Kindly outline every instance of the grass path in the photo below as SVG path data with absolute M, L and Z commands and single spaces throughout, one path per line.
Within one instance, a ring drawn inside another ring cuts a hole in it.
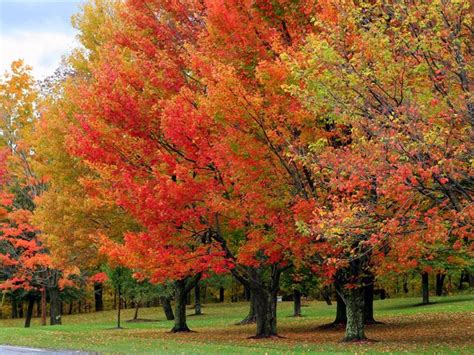
M 303 307 L 304 318 L 291 318 L 292 302 L 279 303 L 278 326 L 282 339 L 260 340 L 247 339 L 254 333 L 254 326 L 233 326 L 246 314 L 248 305 L 244 303 L 222 304 L 208 304 L 203 307 L 204 316 L 190 316 L 187 323 L 196 332 L 185 334 L 171 334 L 167 332 L 172 326 L 172 322 L 166 321 L 160 308 L 141 309 L 140 318 L 157 318 L 158 322 L 136 323 L 124 323 L 125 330 L 113 330 L 115 313 L 111 311 L 78 315 L 64 316 L 63 326 L 40 327 L 36 318 L 31 329 L 22 328 L 22 320 L 0 320 L 0 344 L 4 344 L 59 349 L 71 349 L 97 351 L 107 353 L 191 353 L 212 354 L 235 353 L 293 353 L 336 352 L 340 353 L 383 352 L 468 353 L 474 353 L 474 295 L 433 298 L 434 304 L 426 306 L 416 306 L 420 298 L 389 299 L 375 302 L 376 319 L 385 323 L 367 327 L 368 338 L 378 340 L 374 343 L 358 344 L 340 344 L 344 329 L 330 330 L 318 327 L 333 320 L 336 305 L 328 306 L 322 302 L 312 302 Z M 124 310 L 124 319 L 131 318 L 133 310 Z

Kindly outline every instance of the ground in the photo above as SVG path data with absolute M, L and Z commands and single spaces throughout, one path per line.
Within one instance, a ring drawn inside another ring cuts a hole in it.
M 329 306 L 322 302 L 308 302 L 303 309 L 304 318 L 291 318 L 292 302 L 279 303 L 278 329 L 283 339 L 248 339 L 254 332 L 254 326 L 238 326 L 232 325 L 246 315 L 248 305 L 244 303 L 206 304 L 203 308 L 204 316 L 189 316 L 188 325 L 196 332 L 185 334 L 168 334 L 173 322 L 165 321 L 161 308 L 141 309 L 140 318 L 154 318 L 158 322 L 124 323 L 125 329 L 113 330 L 115 313 L 111 311 L 68 316 L 64 316 L 63 325 L 41 327 L 36 318 L 31 329 L 21 328 L 22 320 L 0 320 L 0 344 L 4 344 L 59 349 L 76 349 L 112 353 L 152 352 L 157 353 L 219 353 L 281 353 L 348 352 L 352 353 L 377 352 L 474 353 L 474 295 L 460 295 L 456 296 L 432 298 L 433 304 L 425 306 L 418 306 L 419 298 L 388 299 L 375 302 L 376 319 L 384 323 L 367 327 L 367 337 L 377 341 L 360 344 L 346 344 L 340 342 L 344 329 L 321 329 L 321 325 L 333 320 L 335 313 L 335 305 Z M 131 319 L 133 310 L 124 310 L 123 319 Z M 187 314 L 193 314 L 191 308 Z

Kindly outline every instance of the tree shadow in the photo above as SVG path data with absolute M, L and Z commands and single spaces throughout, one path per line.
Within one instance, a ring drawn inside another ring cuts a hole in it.
M 381 309 L 385 311 L 387 310 L 391 311 L 392 310 L 396 310 L 409 309 L 414 307 L 427 306 L 438 304 L 448 304 L 464 302 L 469 301 L 474 301 L 474 297 L 470 296 L 454 299 L 448 298 L 444 298 L 441 296 L 437 296 L 435 301 L 431 302 L 427 303 L 429 304 L 423 303 L 414 303 L 416 304 L 411 303 L 402 305 L 397 305 L 382 307 Z

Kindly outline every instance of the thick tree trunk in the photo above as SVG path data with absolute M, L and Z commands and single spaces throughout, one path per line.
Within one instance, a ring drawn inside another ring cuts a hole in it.
M 374 318 L 373 304 L 374 300 L 374 285 L 375 279 L 372 275 L 365 278 L 364 282 L 365 286 L 363 287 L 364 299 L 364 324 L 374 324 L 377 322 Z
M 296 317 L 300 317 L 302 316 L 301 309 L 301 293 L 300 291 L 295 289 L 294 292 L 294 312 L 293 316 Z
M 219 302 L 223 303 L 224 301 L 224 294 L 225 290 L 222 286 L 219 290 Z
M 194 288 L 195 310 L 195 315 L 202 315 L 201 298 L 199 281 Z
M 175 322 L 174 326 L 171 331 L 172 333 L 181 332 L 189 332 L 190 330 L 187 325 L 186 318 L 186 302 L 187 298 L 186 285 L 186 280 L 179 280 L 175 282 Z
M 344 289 L 344 297 L 346 308 L 347 319 L 345 336 L 343 340 L 347 342 L 354 341 L 360 341 L 366 339 L 364 328 L 364 292 L 363 288 L 358 288 Z
M 46 288 L 44 287 L 42 287 L 41 292 L 41 325 L 44 326 L 46 325 L 46 316 L 47 318 L 46 311 L 47 302 L 46 295 Z
M 336 301 L 337 307 L 336 314 L 336 318 L 333 323 L 335 325 L 344 325 L 347 323 L 346 306 L 346 305 L 338 292 L 336 292 Z
M 446 275 L 447 274 L 438 273 L 436 276 L 436 295 L 438 296 L 442 296 L 443 292 L 443 286 Z
M 256 316 L 257 330 L 255 338 L 265 338 L 274 336 L 278 336 L 277 333 L 277 295 L 279 287 L 281 272 L 276 266 L 271 266 L 271 274 L 268 286 L 264 287 L 255 287 L 256 284 L 264 285 L 266 284 L 261 278 L 260 272 L 258 272 L 254 285 L 252 288 L 252 294 L 254 298 Z
M 60 292 L 58 287 L 53 287 L 49 289 L 50 303 L 50 325 L 58 325 L 62 324 L 61 313 L 60 297 Z
M 71 315 L 73 311 L 74 301 L 71 300 L 69 306 L 68 314 Z
M 238 325 L 242 325 L 251 324 L 256 322 L 256 321 L 255 300 L 252 291 L 249 291 L 250 300 L 249 301 L 249 312 L 247 316 L 242 320 L 235 324 Z
M 31 320 L 33 316 L 34 307 L 35 303 L 35 299 L 33 296 L 29 295 L 28 298 L 28 303 L 26 315 L 25 320 L 25 328 L 26 328 L 30 327 L 31 323 Z
M 164 312 L 167 320 L 174 320 L 174 316 L 171 304 L 170 299 L 169 297 L 161 296 L 160 299 L 163 309 Z
M 429 274 L 425 272 L 423 273 L 422 274 L 422 304 L 429 304 Z
M 103 303 L 103 284 L 101 283 L 94 283 L 94 292 L 95 306 L 95 310 L 96 312 L 101 311 L 103 311 L 104 308 Z
M 277 304 L 276 293 L 263 289 L 255 290 L 252 292 L 254 297 L 256 316 L 257 329 L 256 338 L 264 338 L 268 337 L 277 336 L 277 329 L 276 308 Z

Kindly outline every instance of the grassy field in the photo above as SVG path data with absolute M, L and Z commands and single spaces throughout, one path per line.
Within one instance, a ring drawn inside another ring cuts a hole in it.
M 209 354 L 238 353 L 312 353 L 316 352 L 359 353 L 394 352 L 453 353 L 474 353 L 474 295 L 461 295 L 457 296 L 432 298 L 434 305 L 418 306 L 420 298 L 389 299 L 375 302 L 375 317 L 384 324 L 369 326 L 366 333 L 372 339 L 377 341 L 361 344 L 346 344 L 339 342 L 343 335 L 343 329 L 323 329 L 318 326 L 332 321 L 335 313 L 335 306 L 329 306 L 321 302 L 307 303 L 303 309 L 304 318 L 291 318 L 292 302 L 280 302 L 278 325 L 282 339 L 248 339 L 254 332 L 254 326 L 235 326 L 234 323 L 245 316 L 248 305 L 243 303 L 212 304 L 204 305 L 202 316 L 189 316 L 188 325 L 196 332 L 185 334 L 172 334 L 168 332 L 173 323 L 165 320 L 161 309 L 151 308 L 141 310 L 140 317 L 154 319 L 158 321 L 142 323 L 124 323 L 125 329 L 114 329 L 115 312 L 111 311 L 78 315 L 64 316 L 63 325 L 41 327 L 36 318 L 31 329 L 22 328 L 22 320 L 0 320 L 0 344 L 18 345 L 44 348 L 77 349 L 110 353 L 202 353 Z M 133 310 L 124 310 L 124 319 L 131 318 Z

